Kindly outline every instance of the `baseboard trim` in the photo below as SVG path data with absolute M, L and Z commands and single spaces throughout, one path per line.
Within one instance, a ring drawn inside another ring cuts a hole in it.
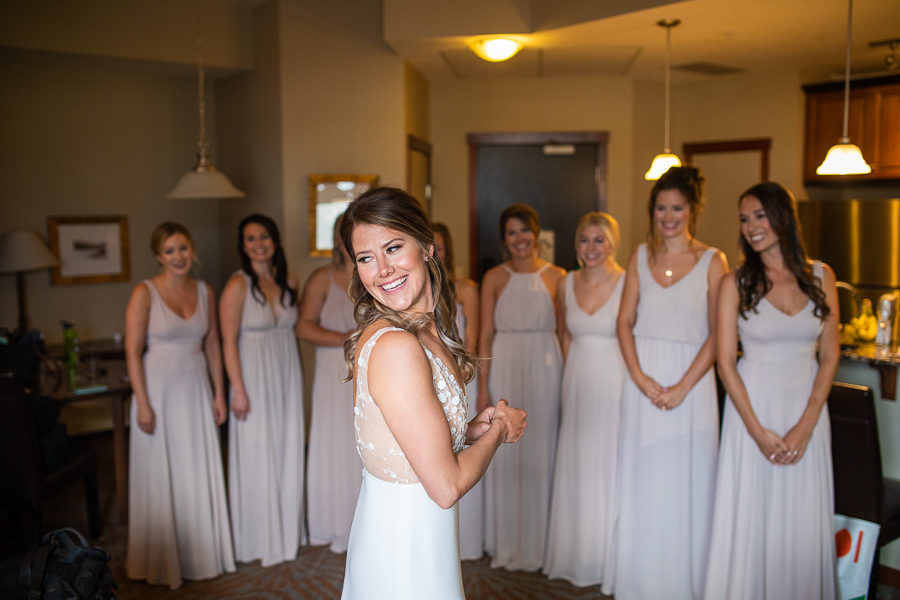
M 891 567 L 879 565 L 878 577 L 878 581 L 892 587 L 900 587 L 900 571 Z

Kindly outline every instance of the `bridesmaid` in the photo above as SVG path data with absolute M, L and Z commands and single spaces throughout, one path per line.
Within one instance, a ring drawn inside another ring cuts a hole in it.
M 238 226 L 238 252 L 242 268 L 230 277 L 223 292 L 220 306 L 225 363 L 231 387 L 231 410 L 234 415 L 229 428 L 229 495 L 237 561 L 246 562 L 260 559 L 263 567 L 294 559 L 305 536 L 302 527 L 304 444 L 303 382 L 298 348 L 294 330 L 297 320 L 297 277 L 288 271 L 276 223 L 266 215 L 254 214 L 243 219 Z
M 178 589 L 184 579 L 205 579 L 235 570 L 217 428 L 227 417 L 213 289 L 189 275 L 195 256 L 191 233 L 181 224 L 165 221 L 153 231 L 150 248 L 161 268 L 158 275 L 134 287 L 126 311 L 126 332 L 125 345 L 127 368 L 133 391 L 130 444 L 127 572 L 129 577 Z
M 491 406 L 493 398 L 510 397 L 520 399 L 531 420 L 528 443 L 499 452 L 486 477 L 486 551 L 493 557 L 491 566 L 535 571 L 541 568 L 544 554 L 557 435 L 561 368 L 561 355 L 557 338 L 554 299 L 564 270 L 537 257 L 537 241 L 540 227 L 537 213 L 530 206 L 511 204 L 501 214 L 499 226 L 503 248 L 510 259 L 486 272 L 482 284 L 480 349 L 486 355 L 479 378 L 478 410 Z
M 309 534 L 311 544 L 329 544 L 332 551 L 338 554 L 346 551 L 357 497 L 360 489 L 362 465 L 355 446 L 355 434 L 352 421 L 348 416 L 353 400 L 352 382 L 344 381 L 347 373 L 342 346 L 344 342 L 356 329 L 352 302 L 347 292 L 354 266 L 338 236 L 342 217 L 338 216 L 334 226 L 334 245 L 331 263 L 314 271 L 307 281 L 301 300 L 297 335 L 316 346 L 315 369 L 312 392 L 312 420 L 310 430 L 307 484 Z
M 617 325 L 617 335 L 629 375 L 623 393 L 619 466 L 619 490 L 615 588 L 616 600 L 669 598 L 676 599 L 701 598 L 707 565 L 718 434 L 717 400 L 714 375 L 716 307 L 720 278 L 728 270 L 724 254 L 693 237 L 703 202 L 703 178 L 694 166 L 672 167 L 653 185 L 649 203 L 650 233 L 648 243 L 640 245 L 629 259 Z
M 723 278 L 719 295 L 718 328 L 718 368 L 730 399 L 724 415 L 709 566 L 705 598 L 753 599 L 758 598 L 836 599 L 830 428 L 827 411 L 823 410 L 839 360 L 837 297 L 834 274 L 828 266 L 808 260 L 800 236 L 793 196 L 779 184 L 767 181 L 749 188 L 739 200 L 743 265 Z M 743 357 L 737 362 L 737 337 L 742 341 Z
M 611 593 L 613 538 L 615 519 L 615 488 L 620 406 L 626 371 L 616 337 L 616 322 L 624 281 L 623 270 L 614 259 L 620 240 L 617 220 L 605 213 L 594 212 L 583 215 L 576 229 L 575 244 L 580 270 L 568 273 L 559 283 L 557 293 L 558 331 L 565 363 L 562 384 L 561 419 L 544 572 L 551 578 L 562 577 L 580 586 L 604 584 L 604 593 Z
M 469 353 L 477 356 L 479 318 L 479 299 L 477 283 L 469 279 L 456 276 L 452 238 L 448 227 L 443 223 L 431 223 L 435 241 L 435 253 L 455 285 L 456 321 L 457 330 Z M 460 535 L 460 559 L 465 560 L 480 559 L 484 553 L 484 487 L 481 480 L 459 501 Z M 477 377 L 465 385 L 469 420 L 474 419 L 477 414 Z

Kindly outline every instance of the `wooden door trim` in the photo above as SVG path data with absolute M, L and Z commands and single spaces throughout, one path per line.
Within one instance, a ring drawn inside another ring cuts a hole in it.
M 562 132 L 513 132 L 491 133 L 471 133 L 467 135 L 469 158 L 469 240 L 470 277 L 478 272 L 477 257 L 477 233 L 478 229 L 477 206 L 477 163 L 479 147 L 483 145 L 525 145 L 548 144 L 597 144 L 597 161 L 595 167 L 595 180 L 597 184 L 597 195 L 596 210 L 605 211 L 607 206 L 607 156 L 609 133 L 604 131 L 566 131 Z
M 406 191 L 411 194 L 413 183 L 413 160 L 412 156 L 415 151 L 425 156 L 426 163 L 426 188 L 425 209 L 430 219 L 432 216 L 432 146 L 430 142 L 407 133 L 406 180 Z
M 769 180 L 769 170 L 771 142 L 771 138 L 757 138 L 753 139 L 726 140 L 702 142 L 689 142 L 683 144 L 682 151 L 686 164 L 691 164 L 694 154 L 700 154 L 757 151 L 761 152 L 760 159 L 760 182 Z

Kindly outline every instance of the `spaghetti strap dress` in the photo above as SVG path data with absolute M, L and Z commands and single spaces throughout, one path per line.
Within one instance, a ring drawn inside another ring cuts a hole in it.
M 351 381 L 344 381 L 347 371 L 342 347 L 316 347 L 309 448 L 307 486 L 309 535 L 311 545 L 329 544 L 332 551 L 338 553 L 346 551 L 355 507 L 361 482 L 361 464 L 355 445 L 355 436 L 350 410 L 353 404 L 353 386 Z M 344 332 L 356 329 L 352 302 L 347 293 L 336 285 L 329 268 L 330 285 L 320 312 L 320 326 L 333 331 Z
M 464 560 L 471 560 L 480 559 L 484 553 L 484 483 L 482 478 L 459 500 L 460 558 Z M 476 377 L 465 386 L 467 400 L 468 418 L 470 422 L 477 414 L 478 383 Z M 457 302 L 456 324 L 460 336 L 465 344 L 466 319 L 462 305 Z
M 401 329 L 386 327 L 375 332 L 365 344 L 358 357 L 354 416 L 357 446 L 363 465 L 362 483 L 350 535 L 342 594 L 342 600 L 464 600 L 459 553 L 458 522 L 458 504 L 448 509 L 440 508 L 427 494 L 386 423 L 380 409 L 369 393 L 367 374 L 368 363 L 373 347 L 384 333 Z M 434 388 L 448 421 L 453 452 L 459 453 L 464 447 L 467 426 L 465 393 L 448 367 L 423 345 L 424 351 L 431 365 Z
M 616 336 L 616 321 L 623 288 L 624 275 L 620 274 L 610 297 L 603 306 L 591 314 L 585 313 L 577 303 L 573 283 L 574 271 L 566 276 L 565 287 L 566 325 L 572 337 L 563 372 L 560 428 L 544 572 L 551 578 L 564 578 L 579 586 L 602 584 L 611 589 L 615 516 L 615 492 L 620 410 L 626 371 Z
M 250 402 L 250 411 L 245 420 L 229 419 L 229 495 L 237 561 L 246 562 L 260 559 L 263 567 L 296 558 L 300 545 L 306 541 L 303 526 L 304 436 L 303 386 L 300 357 L 294 330 L 298 314 L 297 304 L 290 306 L 287 293 L 276 306 L 270 305 L 260 293 L 253 295 L 249 276 L 242 272 L 246 287 L 238 345 L 243 380 Z
M 829 418 L 827 409 L 823 407 L 804 454 L 796 465 L 773 465 L 763 456 L 730 400 L 724 410 L 710 554 L 705 597 L 741 600 L 788 598 L 799 600 L 836 599 L 833 488 Z M 763 426 L 783 436 L 796 424 L 806 407 L 819 366 L 816 357 L 817 342 L 823 326 L 815 314 L 812 300 L 794 316 L 780 312 L 764 297 L 746 317 L 738 317 L 738 330 L 744 354 L 736 366 L 746 388 L 752 409 Z M 822 281 L 822 264 L 817 262 L 812 271 Z
M 197 306 L 190 318 L 184 319 L 167 306 L 150 280 L 145 280 L 151 300 L 143 365 L 148 398 L 155 414 L 156 426 L 152 435 L 135 426 L 131 427 L 129 461 L 129 522 L 126 566 L 128 577 L 177 589 L 184 580 L 208 579 L 235 569 L 218 433 L 213 414 L 213 396 L 203 344 L 209 325 L 207 285 L 197 280 Z M 137 401 L 131 400 L 131 424 L 137 424 Z
M 708 369 L 676 409 L 665 411 L 656 408 L 628 376 L 624 386 L 621 422 L 619 466 L 619 514 L 616 542 L 615 596 L 617 600 L 652 599 L 688 600 L 702 598 L 707 562 L 715 476 L 718 433 L 718 409 L 713 369 Z M 707 298 L 709 265 L 717 250 L 709 248 L 688 274 L 668 287 L 660 286 L 650 273 L 646 244 L 638 248 L 637 264 L 639 296 L 634 334 L 636 350 L 641 369 L 663 387 L 675 384 L 686 371 L 709 335 Z
M 504 447 L 498 451 L 486 474 L 486 550 L 492 557 L 491 566 L 535 571 L 543 565 L 557 437 L 561 372 L 561 354 L 556 333 L 554 304 L 540 274 L 548 265 L 533 273 L 517 273 L 503 265 L 509 272 L 509 280 L 497 300 L 494 315 L 496 332 L 489 358 L 491 362 L 489 387 L 492 399 L 508 398 L 512 404 L 528 411 L 528 429 L 526 439 L 521 443 Z

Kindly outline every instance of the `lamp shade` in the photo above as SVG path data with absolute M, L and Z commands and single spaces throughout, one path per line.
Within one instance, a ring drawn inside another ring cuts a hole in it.
M 51 267 L 58 264 L 58 260 L 49 249 L 38 234 L 29 230 L 18 230 L 4 233 L 0 236 L 0 273 L 12 273 L 37 270 Z
M 210 165 L 204 168 L 198 167 L 184 175 L 165 198 L 172 199 L 200 199 L 223 198 L 242 198 L 246 195 L 236 188 L 225 175 Z
M 666 152 L 656 155 L 653 159 L 650 167 L 644 176 L 645 180 L 652 181 L 658 180 L 662 175 L 672 167 L 678 167 L 682 166 L 682 162 L 676 154 Z
M 817 175 L 846 175 L 867 174 L 872 172 L 871 166 L 865 162 L 860 149 L 857 145 L 849 143 L 841 143 L 833 146 L 829 149 L 823 162 L 816 170 Z

